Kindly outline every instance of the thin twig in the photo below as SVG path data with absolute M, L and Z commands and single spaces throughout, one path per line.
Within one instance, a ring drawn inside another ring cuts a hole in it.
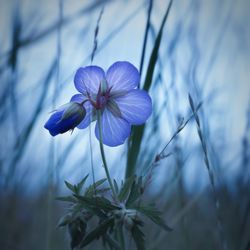
M 164 147 L 160 153 L 159 153 L 157 157 L 162 156 L 164 152 L 168 146 L 173 140 L 186 126 L 194 116 L 193 114 L 185 121 L 187 122 L 182 121 L 178 127 L 176 131 L 165 146 Z M 201 108 L 202 104 L 202 102 L 200 102 L 197 107 L 196 110 L 196 112 Z
M 183 121 L 181 122 L 176 131 L 167 143 L 160 152 L 160 153 L 156 155 L 153 161 L 149 166 L 148 171 L 148 175 L 147 172 L 146 172 L 144 176 L 147 175 L 145 182 L 143 191 L 144 193 L 146 188 L 151 181 L 153 170 L 158 163 L 163 159 L 165 159 L 172 155 L 172 153 L 171 152 L 167 154 L 164 153 L 166 149 L 169 145 L 175 138 L 186 126 L 194 117 L 193 113 L 185 122 Z M 202 104 L 202 102 L 200 102 L 196 108 L 196 112 L 201 108 Z

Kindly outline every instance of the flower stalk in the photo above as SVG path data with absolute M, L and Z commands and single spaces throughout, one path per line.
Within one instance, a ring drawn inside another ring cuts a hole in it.
M 110 187 L 111 188 L 114 199 L 117 200 L 117 196 L 115 191 L 114 186 L 111 179 L 108 168 L 105 155 L 103 144 L 102 134 L 101 123 L 101 112 L 99 109 L 97 112 L 97 119 L 99 134 L 99 142 L 101 155 L 105 171 Z

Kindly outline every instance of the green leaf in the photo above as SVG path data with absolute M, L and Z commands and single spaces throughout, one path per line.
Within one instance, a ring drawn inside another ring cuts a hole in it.
M 142 190 L 142 177 L 141 177 L 137 180 L 139 181 L 135 180 L 134 181 L 132 185 L 130 193 L 126 203 L 126 207 L 128 207 L 128 208 L 132 206 L 135 201 L 140 197 L 142 193 L 141 188 Z
M 87 225 L 85 221 L 83 221 L 79 218 L 77 218 L 77 219 L 73 221 L 69 224 L 68 225 L 68 229 L 71 240 L 71 249 L 75 249 L 80 244 L 84 237 L 86 233 Z
M 66 186 L 68 186 L 66 187 L 74 193 L 76 192 L 76 187 L 68 182 L 66 181 L 64 181 Z
M 119 201 L 123 202 L 128 196 L 131 189 L 131 187 L 135 179 L 135 176 L 131 176 L 131 177 L 125 180 L 125 182 L 121 188 L 120 192 L 118 196 Z
M 73 203 L 77 202 L 76 201 L 76 199 L 72 196 L 64 196 L 62 197 L 56 197 L 56 200 L 61 201 Z
M 162 218 L 161 217 L 162 213 L 155 208 L 155 207 L 151 205 L 149 206 L 141 206 L 136 208 L 136 209 L 147 217 L 156 224 L 160 226 L 167 231 L 172 231 L 172 229 L 168 226 L 166 224 Z
M 86 197 L 87 196 L 91 196 L 95 194 L 95 191 L 99 190 L 97 188 L 103 184 L 107 179 L 105 178 L 102 179 L 96 182 L 89 186 L 85 192 Z
M 131 142 L 129 146 L 129 147 L 126 170 L 126 178 L 132 176 L 135 172 L 137 158 L 139 154 L 141 144 L 145 128 L 145 124 L 141 126 L 137 126 L 133 128 L 133 130 L 131 138 Z M 158 52 L 160 47 L 161 40 L 163 32 L 163 29 L 170 11 L 172 3 L 172 0 L 171 0 L 169 4 L 166 12 L 161 23 L 161 26 L 156 38 L 153 50 L 152 50 L 148 66 L 145 80 L 143 88 L 145 91 L 149 91 L 150 88 L 152 84 L 153 76 L 158 56 Z
M 114 180 L 114 187 L 117 195 L 119 192 L 119 188 L 117 183 L 115 179 Z
M 80 194 L 81 191 L 89 175 L 87 175 L 77 184 L 76 188 L 77 190 L 77 194 Z
M 114 223 L 114 221 L 113 217 L 102 222 L 92 231 L 86 235 L 86 236 L 81 243 L 80 246 L 82 248 L 90 243 L 94 240 L 99 238 L 107 233 L 108 229 L 112 227 Z
M 121 250 L 121 249 L 118 242 L 112 238 L 109 234 L 107 234 L 103 236 L 104 245 L 106 243 L 109 245 L 110 249 Z
M 110 190 L 110 188 L 106 187 L 108 188 L 105 188 L 97 189 L 96 192 L 98 194 L 104 193 Z
M 107 199 L 103 197 L 90 197 L 75 195 L 76 198 L 84 204 L 86 204 L 88 206 L 101 209 L 105 211 L 110 211 L 118 209 L 120 209 L 120 207 L 114 205 Z
M 70 222 L 71 224 L 72 218 L 73 217 L 69 214 L 67 214 L 65 215 L 59 219 L 59 221 L 57 225 L 57 227 L 62 227 L 68 225 Z
M 131 233 L 137 248 L 137 250 L 143 250 L 147 249 L 145 247 L 145 241 L 144 234 L 137 225 L 135 225 L 132 230 Z

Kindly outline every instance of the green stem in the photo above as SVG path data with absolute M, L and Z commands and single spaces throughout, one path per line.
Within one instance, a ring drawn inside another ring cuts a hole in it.
M 125 250 L 125 244 L 123 230 L 122 224 L 118 230 L 118 237 L 120 244 L 121 250 Z
M 101 113 L 99 110 L 97 113 L 97 119 L 99 134 L 99 140 L 101 155 L 105 171 L 107 178 L 113 194 L 113 198 L 114 197 L 116 201 L 117 199 L 117 198 L 113 183 L 110 177 L 110 176 L 106 160 L 105 155 L 103 144 L 102 132 L 101 125 Z

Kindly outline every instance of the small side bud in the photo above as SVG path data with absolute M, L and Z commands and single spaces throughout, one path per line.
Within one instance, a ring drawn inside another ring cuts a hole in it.
M 46 123 L 44 127 L 49 130 L 50 134 L 53 136 L 64 133 L 70 130 L 73 130 L 76 126 L 80 124 L 81 121 L 85 118 L 86 114 L 86 110 L 83 105 L 78 103 L 72 102 L 71 102 L 62 106 L 54 112 Z
M 77 120 L 79 120 L 79 123 L 83 120 L 86 115 L 86 110 L 83 105 L 82 105 L 78 103 L 72 102 L 67 104 L 66 103 L 66 108 L 62 116 L 61 121 L 62 121 L 74 116 L 77 116 Z

